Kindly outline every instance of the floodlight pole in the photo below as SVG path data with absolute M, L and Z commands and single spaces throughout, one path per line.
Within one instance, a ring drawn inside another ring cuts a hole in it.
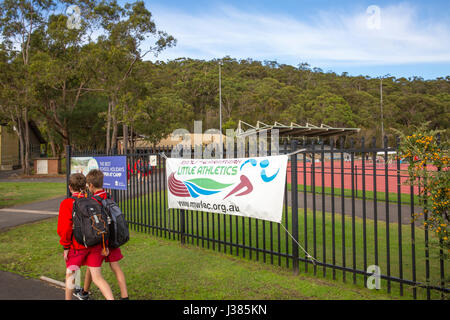
M 223 159 L 223 146 L 222 127 L 222 98 L 221 79 L 221 66 L 223 63 L 221 59 L 219 62 L 219 112 L 220 130 L 220 144 L 221 156 Z
M 380 83 L 380 100 L 381 118 L 381 141 L 384 141 L 384 123 L 383 106 L 383 79 L 381 76 Z

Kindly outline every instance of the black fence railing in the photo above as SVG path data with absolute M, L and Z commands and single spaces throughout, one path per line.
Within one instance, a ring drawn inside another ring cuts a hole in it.
M 128 186 L 127 191 L 109 190 L 125 214 L 130 227 L 134 230 L 258 261 L 293 268 L 295 273 L 305 272 L 327 278 L 365 286 L 369 277 L 374 276 L 369 266 L 377 266 L 380 271 L 381 289 L 416 299 L 447 299 L 450 291 L 446 258 L 437 238 L 423 225 L 423 221 L 413 221 L 413 215 L 421 210 L 417 198 L 418 190 L 405 184 L 407 165 L 391 155 L 398 149 L 386 146 L 378 149 L 373 142 L 371 147 L 365 147 L 364 142 L 357 148 L 352 141 L 349 149 L 343 147 L 342 141 L 331 141 L 329 146 L 292 142 L 281 146 L 282 153 L 287 154 L 300 149 L 306 150 L 290 156 L 286 179 L 282 226 L 273 222 L 231 215 L 195 211 L 167 209 L 167 196 L 166 157 L 170 157 L 172 150 L 168 147 L 141 149 L 127 154 Z M 107 153 L 96 151 L 72 151 L 68 148 L 68 157 L 103 156 Z M 318 261 L 313 263 L 299 247 L 298 243 Z M 150 165 L 150 155 L 157 158 L 156 166 Z M 244 156 L 257 156 L 250 153 L 247 145 Z M 270 147 L 266 154 L 272 154 Z

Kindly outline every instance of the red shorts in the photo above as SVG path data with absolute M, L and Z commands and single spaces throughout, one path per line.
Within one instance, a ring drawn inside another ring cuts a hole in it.
M 123 258 L 123 254 L 122 256 L 121 252 L 120 248 L 109 248 L 109 254 L 106 258 L 105 261 L 109 263 L 111 262 L 115 262 L 119 261 Z
M 68 256 L 66 263 L 67 268 L 74 266 L 80 267 L 85 265 L 89 267 L 101 267 L 102 263 L 105 258 L 101 253 L 103 249 L 101 244 L 92 247 L 80 250 L 69 249 Z

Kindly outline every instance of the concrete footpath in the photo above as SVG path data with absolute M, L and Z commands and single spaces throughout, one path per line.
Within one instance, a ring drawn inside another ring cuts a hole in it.
M 10 228 L 17 226 L 50 218 L 58 216 L 59 205 L 64 198 L 65 200 L 65 196 L 60 197 L 48 200 L 37 202 L 6 208 L 0 209 L 0 232 L 5 231 Z
M 0 171 L 0 182 L 56 182 L 63 182 L 67 181 L 65 175 L 54 175 L 50 176 L 46 175 L 38 175 L 24 176 L 21 169 L 15 169 L 17 170 Z
M 50 285 L 41 280 L 33 279 L 28 279 L 12 273 L 0 271 L 0 300 L 64 300 L 65 294 L 62 288 Z
M 365 200 L 365 211 L 367 220 L 375 220 L 375 207 L 377 214 L 377 221 L 387 221 L 386 214 L 388 211 L 389 223 L 396 223 L 400 222 L 405 225 L 410 225 L 412 220 L 411 215 L 411 204 L 401 204 L 400 206 L 396 203 L 389 202 L 387 206 L 385 201 L 377 201 L 376 203 L 372 200 Z M 333 198 L 327 195 L 323 196 L 319 194 L 312 195 L 312 193 L 306 193 L 307 208 L 313 211 L 313 202 L 315 199 L 316 213 L 321 214 L 323 201 L 325 204 L 325 212 L 331 213 Z M 348 197 L 343 198 L 339 196 L 334 196 L 334 212 L 340 215 L 343 211 L 346 216 L 352 217 L 353 199 Z M 361 199 L 354 199 L 354 209 L 356 217 L 363 218 L 364 201 Z M 298 196 L 298 203 L 299 209 L 303 209 L 304 207 L 305 194 L 299 191 Z M 422 212 L 422 208 L 418 206 L 414 206 L 414 213 Z M 290 191 L 287 194 L 288 200 L 288 204 L 291 205 L 292 201 L 291 202 L 292 195 Z M 414 222 L 417 226 L 422 225 L 423 222 L 419 221 Z M 344 200 L 344 212 L 342 209 L 342 200 Z M 399 217 L 399 210 L 400 212 L 400 220 Z
M 41 280 L 35 279 L 29 279 L 12 273 L 0 271 L 0 300 L 64 300 L 64 291 L 59 287 L 53 286 Z M 60 202 L 66 197 L 61 197 L 53 199 L 8 208 L 0 209 L 0 232 L 3 232 L 13 227 L 46 219 L 56 217 L 58 213 Z

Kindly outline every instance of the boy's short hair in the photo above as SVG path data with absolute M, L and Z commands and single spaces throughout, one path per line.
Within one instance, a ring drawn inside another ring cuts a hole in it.
M 72 189 L 73 191 L 80 192 L 85 190 L 86 186 L 86 177 L 81 173 L 74 173 L 76 174 L 71 174 L 69 178 L 69 185 Z
M 87 174 L 86 179 L 87 184 L 91 184 L 96 188 L 103 188 L 103 179 L 104 175 L 103 175 L 102 171 L 101 171 L 97 169 L 93 169 Z

